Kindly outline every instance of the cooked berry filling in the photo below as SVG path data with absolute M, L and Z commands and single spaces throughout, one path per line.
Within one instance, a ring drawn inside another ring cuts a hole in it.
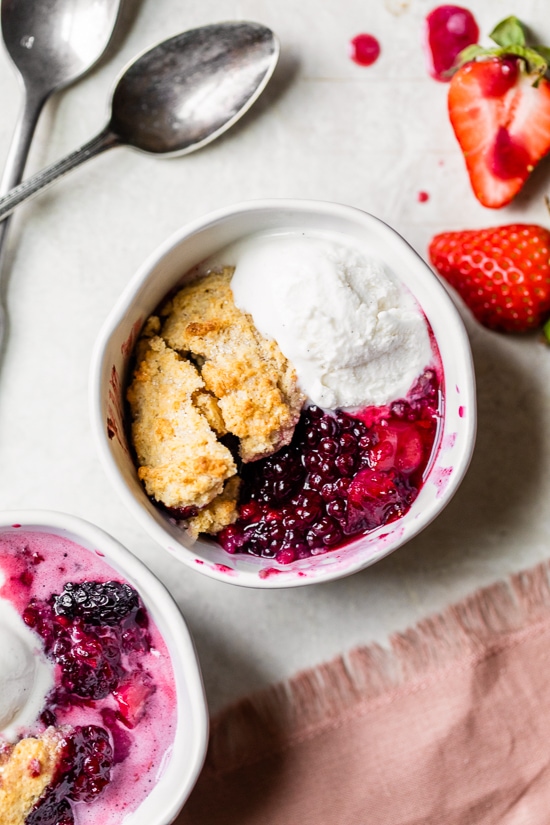
M 86 705 L 110 697 L 118 710 L 105 707 L 100 710 L 105 727 L 91 725 L 69 728 L 64 740 L 62 757 L 52 784 L 27 817 L 26 825 L 73 825 L 74 821 L 70 801 L 92 803 L 110 781 L 112 766 L 127 758 L 132 740 L 124 728 L 132 728 L 143 717 L 146 703 L 155 689 L 150 675 L 141 668 L 139 656 L 151 648 L 147 614 L 136 591 L 126 583 L 89 581 L 81 583 L 66 582 L 62 594 L 53 594 L 46 602 L 32 598 L 22 614 L 24 622 L 43 638 L 45 654 L 60 666 L 57 683 L 41 716 L 42 725 L 56 725 L 58 709 Z
M 97 797 L 110 780 L 113 761 L 113 752 L 107 731 L 99 726 L 89 725 L 72 729 L 65 739 L 63 754 L 55 777 L 47 791 L 27 817 L 25 825 L 73 825 L 74 820 L 69 800 L 91 802 Z
M 386 408 L 367 408 L 352 415 L 344 411 L 326 412 L 313 405 L 303 412 L 291 443 L 266 459 L 242 465 L 243 486 L 237 522 L 223 529 L 217 538 L 228 553 L 243 553 L 273 559 L 282 564 L 325 552 L 346 543 L 359 534 L 373 530 L 404 515 L 418 495 L 436 438 L 441 402 L 439 382 L 434 370 L 426 370 L 416 383 L 407 399 L 396 402 Z
M 150 650 L 150 639 L 147 629 L 147 618 L 136 591 L 127 584 L 86 582 L 80 585 L 68 583 L 60 596 L 55 594 L 45 603 L 33 598 L 23 613 L 24 622 L 43 638 L 46 653 L 61 667 L 61 680 L 52 697 L 52 704 L 68 705 L 80 699 L 102 700 L 117 688 L 126 672 L 123 662 L 123 656 Z M 92 605 L 98 601 L 97 609 Z

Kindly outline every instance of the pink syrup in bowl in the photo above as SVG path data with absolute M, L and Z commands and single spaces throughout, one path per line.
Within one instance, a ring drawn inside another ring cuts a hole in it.
M 10 602 L 36 636 L 37 649 L 42 649 L 54 667 L 55 682 L 35 723 L 20 731 L 20 737 L 38 736 L 48 727 L 70 726 L 67 738 L 76 756 L 53 781 L 47 799 L 41 797 L 25 821 L 31 825 L 55 825 L 71 814 L 76 825 L 121 825 L 155 787 L 172 748 L 177 720 L 175 683 L 170 655 L 162 636 L 145 609 L 136 590 L 104 560 L 70 540 L 51 533 L 21 530 L 14 533 L 0 533 L 0 600 Z M 80 586 L 94 599 L 105 591 L 114 592 L 115 613 L 107 617 L 95 607 L 82 616 L 75 604 L 81 596 L 72 596 Z M 96 766 L 94 775 L 86 776 L 91 764 Z M 89 765 L 80 771 L 79 760 Z

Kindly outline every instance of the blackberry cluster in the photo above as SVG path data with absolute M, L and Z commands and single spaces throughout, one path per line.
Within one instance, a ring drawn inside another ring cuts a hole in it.
M 242 553 L 274 559 L 282 564 L 326 552 L 361 532 L 369 531 L 398 518 L 407 512 L 418 493 L 436 436 L 440 396 L 437 375 L 433 370 L 426 370 L 419 378 L 406 399 L 396 402 L 387 408 L 368 408 L 353 416 L 342 411 L 326 412 L 313 405 L 303 412 L 291 443 L 268 458 L 242 466 L 243 489 L 237 522 L 223 529 L 218 536 L 221 545 L 229 553 Z
M 115 625 L 138 610 L 140 606 L 139 597 L 136 591 L 128 584 L 114 581 L 104 582 L 97 582 L 88 581 L 81 583 L 66 582 L 63 592 L 55 597 L 53 607 L 57 616 L 66 616 L 72 619 L 80 617 L 90 624 L 97 625 Z
M 107 731 L 99 726 L 90 725 L 74 728 L 66 738 L 59 768 L 50 787 L 28 816 L 25 825 L 74 825 L 74 817 L 69 800 L 87 802 L 92 802 L 109 782 L 113 763 L 113 752 Z
M 126 673 L 122 657 L 146 651 L 150 648 L 150 639 L 147 627 L 147 616 L 140 603 L 137 593 L 131 587 L 114 582 L 103 583 L 87 582 L 80 585 L 67 584 L 62 595 L 55 595 L 46 603 L 33 598 L 23 613 L 23 621 L 43 638 L 46 653 L 61 667 L 61 685 L 55 691 L 54 702 L 63 705 L 71 704 L 80 699 L 103 699 L 116 689 Z
M 66 799 L 59 799 L 57 794 L 54 788 L 50 788 L 37 804 L 27 817 L 24 825 L 74 825 L 74 818 L 71 806 Z

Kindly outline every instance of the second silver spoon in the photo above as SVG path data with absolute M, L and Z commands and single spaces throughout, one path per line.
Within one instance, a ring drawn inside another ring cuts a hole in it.
M 279 54 L 278 41 L 271 30 L 260 24 L 244 22 L 231 22 L 211 25 L 188 31 L 161 43 L 136 58 L 122 73 L 113 92 L 111 121 L 96 137 L 70 155 L 26 180 L 0 200 L 0 220 L 4 219 L 19 205 L 83 162 L 110 148 L 120 145 L 128 145 L 149 153 L 173 156 L 192 152 L 218 137 L 242 116 L 262 92 L 274 70 Z

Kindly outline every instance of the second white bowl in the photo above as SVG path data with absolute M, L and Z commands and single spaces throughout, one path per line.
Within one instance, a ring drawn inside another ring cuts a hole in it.
M 192 790 L 203 764 L 206 752 L 208 736 L 208 712 L 196 652 L 184 620 L 170 594 L 148 568 L 116 540 L 95 525 L 76 517 L 58 512 L 38 510 L 0 511 L 0 534 L 45 533 L 71 541 L 88 551 L 91 557 L 98 555 L 120 576 L 137 590 L 148 613 L 161 635 L 167 647 L 173 669 L 177 718 L 174 740 L 165 754 L 163 766 L 152 789 L 135 810 L 123 817 L 127 825 L 169 825 L 175 818 Z M 131 799 L 132 788 L 128 792 Z

